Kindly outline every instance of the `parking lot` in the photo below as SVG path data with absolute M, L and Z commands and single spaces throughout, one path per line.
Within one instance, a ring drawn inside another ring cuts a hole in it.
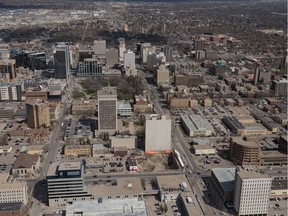
M 275 216 L 287 216 L 287 197 L 283 198 L 285 199 L 278 197 L 280 198 L 274 198 L 270 199 L 270 201 L 268 207 L 268 215 Z

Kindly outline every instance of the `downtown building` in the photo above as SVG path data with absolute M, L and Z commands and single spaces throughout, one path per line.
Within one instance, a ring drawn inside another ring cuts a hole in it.
M 98 60 L 91 58 L 87 58 L 89 59 L 84 59 L 84 62 L 80 62 L 78 66 L 77 78 L 78 77 L 100 77 L 102 74 L 102 66 L 101 64 L 96 61 Z
M 237 213 L 237 215 L 241 216 L 248 215 L 262 215 L 260 216 L 268 215 L 268 211 L 269 197 L 271 191 L 272 179 L 268 174 L 261 171 L 239 170 L 236 174 L 234 185 L 234 208 Z
M 51 164 L 48 170 L 46 178 L 47 182 L 48 198 L 49 206 L 66 206 L 67 203 L 71 203 L 78 201 L 90 200 L 92 196 L 91 194 L 87 192 L 87 188 L 84 182 L 84 165 L 80 162 L 56 162 Z
M 112 135 L 113 134 L 117 131 L 118 127 L 117 112 L 117 91 L 109 87 L 97 91 L 98 109 L 98 132 L 107 132 Z
M 22 99 L 22 93 L 21 84 L 11 83 L 1 83 L 0 86 L 0 101 L 21 101 Z
M 66 79 L 69 77 L 70 71 L 70 60 L 69 47 L 68 43 L 56 43 L 56 44 L 53 49 L 54 61 L 54 78 L 57 79 Z
M 165 152 L 170 152 L 171 150 L 171 120 L 168 116 L 164 115 L 160 116 L 156 114 L 148 115 L 145 118 L 145 150 L 146 154 L 160 153 Z
M 42 126 L 50 127 L 50 117 L 49 106 L 48 102 L 43 101 L 45 100 L 35 99 L 37 100 L 31 100 L 27 102 L 26 101 L 27 119 L 27 123 L 29 127 L 34 128 L 39 128 Z

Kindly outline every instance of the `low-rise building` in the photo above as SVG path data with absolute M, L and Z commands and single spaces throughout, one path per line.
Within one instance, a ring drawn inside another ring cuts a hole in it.
M 64 154 L 66 157 L 73 156 L 91 156 L 92 151 L 91 150 L 91 146 L 89 145 L 65 145 Z
M 113 157 L 113 153 L 110 150 L 107 145 L 103 144 L 93 144 L 93 157 Z
M 18 108 L 17 103 L 11 102 L 13 103 L 0 102 L 0 119 L 13 119 L 16 112 L 17 112 Z
M 279 128 L 278 124 L 277 124 L 269 117 L 264 115 L 264 113 L 258 112 L 253 112 L 253 116 L 258 120 L 261 121 L 262 124 L 269 130 L 273 133 L 277 133 Z
M 194 145 L 193 144 L 192 149 L 195 155 L 215 155 L 217 152 L 216 148 L 210 145 L 206 144 L 202 145 Z
M 73 99 L 72 106 L 72 115 L 85 116 L 93 116 L 95 114 L 97 101 L 92 99 Z
M 110 144 L 110 148 L 121 147 L 126 147 L 128 149 L 135 149 L 137 144 L 137 138 L 136 136 L 124 135 L 117 135 L 115 136 L 110 136 L 109 138 Z
M 205 107 L 211 107 L 212 105 L 212 100 L 209 98 L 207 98 L 202 101 L 202 105 Z
M 189 97 L 172 97 L 170 100 L 170 108 L 188 108 L 189 106 Z
M 162 175 L 164 176 L 158 176 L 156 177 L 159 190 L 160 190 L 160 200 L 163 202 L 171 202 L 176 201 L 180 193 L 181 194 L 183 192 L 188 192 L 192 191 L 190 186 L 185 175 L 170 175 L 166 176 Z
M 18 177 L 28 177 L 35 174 L 39 170 L 40 166 L 40 156 L 38 155 L 20 154 L 14 163 L 12 167 L 12 172 L 13 176 Z
M 42 145 L 28 145 L 27 148 L 27 154 L 32 155 L 43 155 L 44 150 L 44 146 Z
M 81 215 L 108 216 L 114 215 L 121 216 L 129 215 L 130 216 L 146 216 L 148 215 L 146 206 L 144 200 L 140 200 L 136 198 L 118 199 L 114 199 L 104 200 L 101 198 L 97 199 L 99 200 L 95 200 L 80 202 L 76 202 L 66 207 L 66 216 L 75 216 L 75 211 L 76 213 Z
M 181 115 L 180 118 L 184 131 L 191 137 L 196 136 L 211 136 L 212 134 L 212 129 L 208 122 L 199 115 Z
M 132 108 L 129 102 L 122 101 L 118 101 L 117 104 L 117 114 L 121 116 L 122 117 L 124 117 L 131 116 L 132 112 Z
M 7 203 L 1 203 L 0 206 L 0 216 L 19 216 L 23 215 L 22 206 L 22 202 L 12 202 Z

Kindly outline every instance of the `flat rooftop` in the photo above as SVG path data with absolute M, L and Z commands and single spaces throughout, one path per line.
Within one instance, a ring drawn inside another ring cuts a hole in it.
M 243 179 L 251 179 L 264 178 L 268 178 L 272 180 L 271 175 L 270 177 L 267 173 L 263 172 L 261 174 L 260 170 L 259 172 L 252 170 L 241 170 L 237 172 L 239 176 Z
M 160 191 L 161 190 L 174 188 L 177 189 L 181 187 L 179 185 L 184 182 L 185 182 L 189 191 L 191 191 L 191 188 L 185 175 L 180 174 L 182 175 L 176 175 L 158 176 L 156 177 Z M 170 192 L 166 190 L 167 194 L 168 193 Z M 172 193 L 174 193 L 173 191 L 172 189 Z
M 138 200 L 138 198 L 128 198 L 126 199 L 115 199 L 96 201 L 83 201 L 75 202 L 71 205 L 67 205 L 66 210 L 66 216 L 74 216 L 76 211 L 77 212 L 82 213 L 81 215 L 106 216 L 119 216 L 123 215 L 136 216 L 147 216 L 146 206 L 144 201 L 142 200 Z
M 111 88 L 103 88 L 102 90 L 98 90 L 97 93 L 97 97 L 104 97 L 102 98 L 109 97 L 117 97 L 117 91 L 115 89 Z
M 94 195 L 98 196 L 97 197 L 113 195 L 115 196 L 120 195 L 135 195 L 140 194 L 143 192 L 143 188 L 139 177 L 132 177 L 128 178 L 123 178 L 104 180 L 95 180 L 92 185 L 88 185 L 88 191 Z
M 236 168 L 213 168 L 212 171 L 225 191 L 227 192 L 229 191 L 233 191 L 234 187 L 234 183 L 235 177 Z
M 194 130 L 192 131 L 199 130 L 211 130 L 211 129 L 208 123 L 199 115 L 182 115 L 180 116 L 182 120 L 189 129 L 190 130 Z
M 82 166 L 81 162 L 61 162 L 59 165 L 58 170 L 61 171 L 73 170 L 77 170 L 81 169 L 81 164 Z

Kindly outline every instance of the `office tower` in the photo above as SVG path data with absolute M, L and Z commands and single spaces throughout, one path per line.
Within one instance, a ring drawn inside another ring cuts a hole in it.
M 124 69 L 129 68 L 135 68 L 135 53 L 129 50 L 127 51 L 125 51 L 124 54 Z
M 141 47 L 141 53 L 142 63 L 145 63 L 143 64 L 147 63 L 147 57 L 149 53 L 155 53 L 156 47 L 150 45 L 152 44 L 148 43 L 143 43 Z
M 119 59 L 118 50 L 113 48 L 109 49 L 106 49 L 106 66 L 110 68 L 111 68 L 115 67 L 118 63 Z
M 162 83 L 169 83 L 170 81 L 170 73 L 168 69 L 167 69 L 165 65 L 160 65 L 157 70 L 154 76 L 154 77 L 156 80 L 156 82 L 158 85 Z
M 211 68 L 210 69 L 211 73 L 216 76 L 224 75 L 226 71 L 226 63 L 224 61 L 218 60 L 220 61 L 213 62 L 213 64 Z
M 62 206 L 72 202 L 77 201 L 90 200 L 92 196 L 91 194 L 87 192 L 87 188 L 84 182 L 84 167 L 82 162 L 55 162 L 50 165 L 46 177 L 47 182 L 48 194 L 49 206 Z
M 97 92 L 98 104 L 98 131 L 101 132 L 107 132 L 110 134 L 114 134 L 115 130 L 116 132 L 118 127 L 117 124 L 117 91 L 109 87 L 107 88 L 103 88 L 102 90 L 98 90 Z
M 45 52 L 41 52 L 37 53 L 32 53 L 28 54 L 28 66 L 30 70 L 43 70 L 47 68 L 46 60 L 46 56 Z
M 288 80 L 286 79 L 282 79 L 278 81 L 276 80 L 275 79 L 272 83 L 271 90 L 273 90 L 275 95 L 276 96 L 287 97 Z
M 94 54 L 99 56 L 102 57 L 100 56 L 105 56 L 106 54 L 106 41 L 104 40 L 94 40 Z
M 124 58 L 124 53 L 126 50 L 125 39 L 123 38 L 119 38 L 118 42 L 119 40 L 119 49 L 118 47 L 119 53 L 119 61 L 122 62 L 123 62 Z
M 195 51 L 199 51 L 204 50 L 205 46 L 205 41 L 202 39 L 194 39 L 193 42 L 194 42 L 193 46 L 193 50 Z
M 16 77 L 16 60 L 14 59 L 10 59 L 10 55 L 9 51 L 5 50 L 0 50 L 0 74 L 1 78 L 7 82 L 9 82 L 15 79 Z
M 262 68 L 256 67 L 254 71 L 254 85 L 257 85 L 258 83 L 262 84 L 266 84 L 271 82 L 271 78 L 272 74 L 271 71 L 268 71 Z
M 261 171 L 258 172 L 254 171 L 241 170 L 236 173 L 236 177 L 234 185 L 234 208 L 239 216 L 246 215 L 267 215 L 268 211 L 268 207 L 270 191 L 271 190 L 272 178 L 268 174 Z
M 1 83 L 0 86 L 0 101 L 21 101 L 22 97 L 22 93 L 21 84 L 11 83 Z
M 34 128 L 38 128 L 42 126 L 50 127 L 50 118 L 49 107 L 48 103 L 43 100 L 37 99 L 35 100 L 33 100 L 26 102 L 27 119 L 27 123 L 29 127 Z
M 137 55 L 141 55 L 141 48 L 142 44 L 141 43 L 137 43 L 136 46 L 136 53 Z
M 173 47 L 167 45 L 164 47 L 164 51 L 165 55 L 167 61 L 169 61 L 173 60 Z
M 156 114 L 155 114 L 150 115 L 146 116 L 145 123 L 145 152 L 149 154 L 150 153 L 160 153 L 171 150 L 171 120 L 169 116 L 163 115 L 161 116 Z
M 102 65 L 98 63 L 96 59 L 95 59 L 89 58 L 91 59 L 85 59 L 84 62 L 80 62 L 78 66 L 77 78 L 78 77 L 90 77 L 88 76 L 95 77 L 100 77 L 102 74 Z
M 146 66 L 147 70 L 152 71 L 150 72 L 155 72 L 157 69 L 159 65 L 164 64 L 165 64 L 166 60 L 165 56 L 163 52 L 158 53 L 160 54 L 154 53 L 149 53 L 147 56 L 147 62 Z
M 70 71 L 70 62 L 69 47 L 68 43 L 56 43 L 54 49 L 53 48 L 54 60 L 54 78 L 59 79 L 66 79 L 69 77 Z

